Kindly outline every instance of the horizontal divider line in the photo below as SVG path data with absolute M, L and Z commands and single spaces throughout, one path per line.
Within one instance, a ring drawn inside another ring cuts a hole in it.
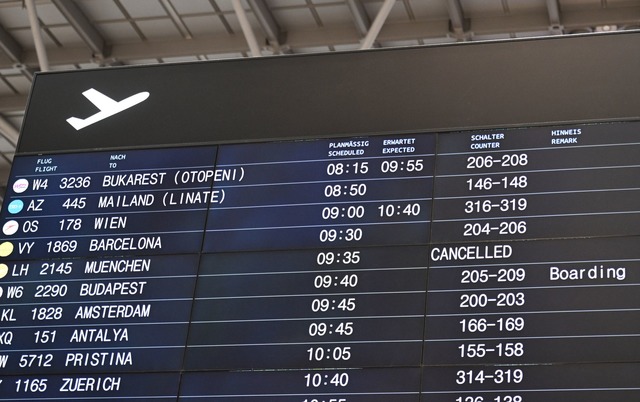
M 319 321 L 336 320 L 354 320 L 377 319 L 402 319 L 407 318 L 411 319 L 416 318 L 424 319 L 425 315 L 419 314 L 421 315 L 403 315 L 381 316 L 368 316 L 326 317 L 312 317 L 290 318 L 257 319 L 247 319 L 243 320 L 239 319 L 229 320 L 213 320 L 209 321 L 197 320 L 192 321 L 193 324 L 206 324 L 229 323 L 241 323 L 264 322 L 298 321 L 311 321 L 315 322 Z
M 477 312 L 463 313 L 441 314 L 427 314 L 426 317 L 459 317 L 468 316 L 491 315 L 503 315 L 508 314 L 512 315 L 517 314 L 517 315 L 530 314 L 562 314 L 585 313 L 601 313 L 624 312 L 640 312 L 640 307 L 635 309 L 603 309 L 581 310 L 551 310 L 543 311 L 545 310 L 531 311 L 515 311 L 493 312 Z
M 492 150 L 472 151 L 472 150 L 461 152 L 447 152 L 437 153 L 438 156 L 457 155 L 467 155 L 491 153 L 497 153 L 495 154 L 517 152 L 534 151 L 558 150 L 567 149 L 594 148 L 603 147 L 614 147 L 619 146 L 640 145 L 640 142 L 631 142 L 627 143 L 620 143 L 598 144 L 592 144 L 560 146 L 539 147 L 529 148 L 518 148 L 506 150 L 503 149 L 499 150 Z
M 557 265 L 564 264 L 577 264 L 575 263 L 594 264 L 616 262 L 636 262 L 640 261 L 640 255 L 639 258 L 633 259 L 617 259 L 595 260 L 579 260 L 557 261 L 524 262 L 506 263 L 482 264 L 483 267 L 517 266 L 522 265 L 541 265 L 545 266 L 551 264 Z M 445 266 L 430 266 L 429 269 L 442 269 L 465 268 L 475 268 L 475 265 L 447 265 Z M 564 240 L 562 239 L 552 239 L 554 242 L 558 240 Z
M 571 172 L 578 171 L 605 170 L 612 169 L 622 169 L 639 168 L 640 165 L 613 165 L 611 166 L 598 166 L 576 167 L 549 169 L 514 170 L 512 171 L 499 171 L 487 172 L 489 171 L 475 173 L 447 174 L 441 174 L 439 173 L 434 177 L 439 178 L 462 177 L 488 176 L 491 175 L 503 175 L 535 173 L 563 172 L 567 171 Z
M 576 392 L 611 391 L 633 391 L 640 390 L 640 387 L 615 387 L 611 388 L 606 387 L 602 388 L 555 388 L 533 389 L 510 389 L 506 390 L 502 389 L 498 390 L 494 389 L 488 390 L 473 390 L 474 393 L 498 393 L 502 394 L 507 393 L 532 392 Z M 422 394 L 443 394 L 460 393 L 460 390 L 455 390 L 451 391 L 423 391 Z
M 314 342 L 283 342 L 261 343 L 250 343 L 228 344 L 201 344 L 195 345 L 191 344 L 187 344 L 187 348 L 222 348 L 226 347 L 269 346 L 290 346 L 313 345 L 327 345 L 360 344 L 369 344 L 392 343 L 423 343 L 423 339 L 416 339 L 414 340 L 388 340 L 366 341 L 336 341 Z
M 524 340 L 564 339 L 587 338 L 627 338 L 640 337 L 640 334 L 594 334 L 592 335 L 560 335 L 538 336 L 519 336 L 497 337 L 475 338 L 451 338 L 425 339 L 425 342 L 459 342 L 487 340 L 499 341 L 506 340 L 511 340 L 515 341 Z
M 549 195 L 576 194 L 596 192 L 604 192 L 627 191 L 636 191 L 640 190 L 637 186 L 632 188 L 624 188 L 602 189 L 574 190 L 557 191 L 537 192 L 506 193 L 471 195 L 457 196 L 435 197 L 431 198 L 435 201 L 439 200 L 456 199 L 481 198 L 496 197 L 513 197 L 517 196 L 524 197 L 524 196 Z
M 423 224 L 431 222 L 428 220 L 422 220 L 418 221 L 405 221 L 383 222 L 361 223 L 332 224 L 312 225 L 287 226 L 265 227 L 236 228 L 216 229 L 206 229 L 206 233 L 213 232 L 231 232 L 235 231 L 268 230 L 293 229 L 320 228 L 325 228 L 329 229 L 337 227 L 345 227 L 356 228 L 360 226 L 390 225 Z M 354 241 L 355 244 L 358 241 Z
M 298 297 L 325 297 L 325 298 L 337 296 L 344 296 L 385 295 L 410 294 L 425 294 L 425 290 L 406 290 L 404 291 L 357 292 L 324 293 L 298 294 L 286 294 L 264 295 L 227 296 L 211 297 L 196 297 L 194 301 L 205 300 L 225 300 L 248 299 L 260 299 Z
M 596 212 L 574 213 L 548 214 L 535 215 L 509 216 L 491 217 L 469 218 L 441 219 L 433 220 L 432 223 L 443 222 L 467 222 L 488 220 L 523 219 L 553 218 L 564 217 L 580 217 L 584 220 L 588 219 L 590 216 L 613 215 L 618 215 L 639 214 L 640 210 L 633 211 L 618 211 Z M 475 235 L 474 238 L 480 237 L 482 235 Z
M 610 287 L 627 287 L 640 286 L 640 283 L 620 283 L 616 284 L 601 284 L 579 285 L 568 285 L 546 286 L 534 286 L 512 287 L 483 288 L 465 289 L 452 289 L 430 290 L 426 291 L 429 293 L 441 293 L 464 292 L 498 291 L 503 290 L 509 291 L 512 290 L 516 291 L 519 290 L 530 290 L 553 289 L 589 288 Z

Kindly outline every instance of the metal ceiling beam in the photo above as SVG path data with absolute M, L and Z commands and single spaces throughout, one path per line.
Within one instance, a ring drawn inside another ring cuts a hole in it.
M 165 10 L 172 21 L 182 36 L 186 39 L 192 39 L 193 37 L 192 33 L 184 22 L 179 14 L 173 5 L 169 0 L 160 0 L 160 3 Z
M 547 0 L 547 8 L 549 19 L 549 32 L 554 35 L 559 35 L 563 34 L 562 24 L 561 23 L 561 19 L 560 8 L 558 0 Z
M 178 39 L 162 41 L 132 42 L 112 45 L 110 54 L 112 58 L 125 62 L 176 57 L 184 57 L 198 55 L 243 53 L 247 51 L 247 43 L 242 35 L 234 35 L 232 36 L 198 36 L 191 40 Z M 86 62 L 92 56 L 85 46 L 74 48 L 70 47 L 50 49 L 49 55 L 52 65 L 72 65 Z M 25 64 L 32 65 L 37 65 L 37 54 L 32 50 L 25 50 L 23 58 Z M 9 63 L 6 67 L 0 62 L 0 68 L 11 68 Z
M 281 28 L 275 19 L 265 0 L 246 0 L 259 23 L 265 34 L 268 42 L 272 46 L 278 48 L 282 47 L 286 42 L 286 33 Z
M 37 69 L 33 68 L 21 63 L 18 63 L 13 66 L 22 74 L 22 75 L 30 81 L 33 81 L 35 73 L 37 72 Z
M 43 40 L 39 19 L 37 15 L 36 5 L 34 0 L 25 0 L 25 4 L 31 29 L 36 51 L 38 58 L 39 66 L 41 71 L 49 71 L 49 64 L 45 46 Z
M 382 6 L 368 31 L 366 36 L 362 41 L 360 48 L 361 50 L 368 49 L 372 48 L 372 47 L 382 28 L 387 18 L 390 13 L 392 8 L 395 4 L 395 0 L 385 0 Z
M 91 50 L 95 58 L 102 59 L 108 57 L 108 53 L 104 39 L 94 26 L 73 0 L 51 0 L 58 9 Z
M 20 63 L 23 51 L 22 46 L 0 25 L 0 47 L 9 58 L 15 63 Z
M 247 43 L 250 49 L 250 52 L 253 57 L 258 57 L 262 55 L 258 42 L 251 26 L 248 20 L 247 14 L 242 5 L 240 0 L 232 0 L 233 7 L 240 24 Z
M 247 51 L 247 44 L 242 35 L 222 36 L 217 35 L 208 36 L 200 35 L 191 40 L 176 39 L 161 41 L 134 42 L 115 44 L 111 47 L 111 57 L 126 62 L 130 61 L 215 54 L 238 54 Z M 293 48 L 314 47 L 320 46 L 353 44 L 357 46 L 361 39 L 353 24 L 344 24 L 310 30 L 288 32 L 287 44 Z M 377 39 L 388 41 L 394 41 L 421 38 L 431 38 L 446 37 L 448 30 L 448 19 L 427 22 L 406 22 L 387 25 Z M 52 65 L 72 65 L 85 62 L 91 56 L 86 47 L 49 48 L 49 58 Z M 24 64 L 31 66 L 37 65 L 37 54 L 31 49 L 26 49 L 23 56 Z M 0 61 L 0 68 L 12 68 L 13 64 Z
M 467 40 L 468 23 L 465 19 L 463 11 L 460 0 L 447 0 L 446 4 L 450 20 L 451 31 L 455 36 L 457 38 L 463 40 Z
M 354 23 L 357 31 L 363 37 L 365 37 L 371 26 L 371 21 L 369 16 L 361 0 L 347 0 L 346 2 L 349 9 L 353 18 Z
M 111 49 L 111 57 L 124 62 L 149 59 L 217 54 L 239 54 L 247 51 L 247 44 L 242 35 L 199 35 L 190 40 L 178 39 L 114 44 Z M 299 48 L 325 47 L 331 45 L 352 45 L 356 48 L 362 38 L 352 22 L 346 24 L 329 26 L 312 30 L 293 30 L 287 33 L 287 45 L 294 49 Z M 539 32 L 548 31 L 549 19 L 545 12 L 534 14 L 517 14 L 489 17 L 478 17 L 470 20 L 474 34 L 495 34 L 513 32 Z M 591 9 L 587 11 L 565 10 L 562 14 L 563 26 L 568 30 L 586 26 L 591 26 L 595 23 L 623 26 L 635 23 L 640 19 L 640 5 L 624 7 L 603 9 Z M 377 38 L 381 41 L 402 41 L 433 38 L 438 39 L 446 39 L 450 34 L 448 17 L 440 20 L 395 22 L 386 25 Z M 74 48 L 68 47 L 48 49 L 50 64 L 55 65 L 70 65 L 87 62 L 91 55 L 87 48 L 83 46 Z M 22 56 L 22 63 L 30 67 L 37 66 L 37 56 L 33 49 L 25 49 Z M 7 59 L 0 59 L 0 68 L 13 68 L 15 64 Z

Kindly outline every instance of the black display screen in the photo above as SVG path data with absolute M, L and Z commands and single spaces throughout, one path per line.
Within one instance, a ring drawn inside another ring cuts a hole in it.
M 37 74 L 0 216 L 0 401 L 138 401 L 445 402 L 634 401 L 639 400 L 640 272 L 640 104 L 638 98 L 640 58 L 640 34 L 623 34 L 376 51 Z
M 27 156 L 16 157 L 2 215 L 3 236 L 0 240 L 1 340 L 0 366 L 3 394 L 10 400 L 76 397 L 157 399 L 378 401 L 467 400 L 522 401 L 537 398 L 612 398 L 637 392 L 600 377 L 595 395 L 575 384 L 580 373 L 616 372 L 637 363 L 639 253 L 637 193 L 640 185 L 633 158 L 639 154 L 638 122 L 340 138 L 318 140 Z M 528 378 L 554 376 L 553 385 Z

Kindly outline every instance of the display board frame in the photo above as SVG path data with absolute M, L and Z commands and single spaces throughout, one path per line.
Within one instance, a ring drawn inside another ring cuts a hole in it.
M 636 73 L 640 58 L 636 50 L 640 45 L 640 34 L 622 33 L 470 43 L 352 52 L 225 60 L 212 62 L 156 65 L 36 74 L 16 154 L 163 146 L 243 142 L 420 132 L 441 132 L 471 129 L 521 127 L 554 124 L 632 120 L 640 118 L 637 90 L 640 80 Z M 107 124 L 98 124 L 76 131 L 66 122 L 66 118 L 90 116 L 98 110 L 81 94 L 91 87 L 118 101 L 137 93 L 149 92 L 148 98 L 134 109 L 122 113 Z

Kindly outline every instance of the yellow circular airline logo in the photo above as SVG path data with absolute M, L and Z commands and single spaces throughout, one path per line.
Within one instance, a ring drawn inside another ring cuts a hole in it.
M 14 247 L 12 243 L 10 242 L 4 242 L 0 244 L 0 257 L 6 257 L 10 255 L 13 251 Z

